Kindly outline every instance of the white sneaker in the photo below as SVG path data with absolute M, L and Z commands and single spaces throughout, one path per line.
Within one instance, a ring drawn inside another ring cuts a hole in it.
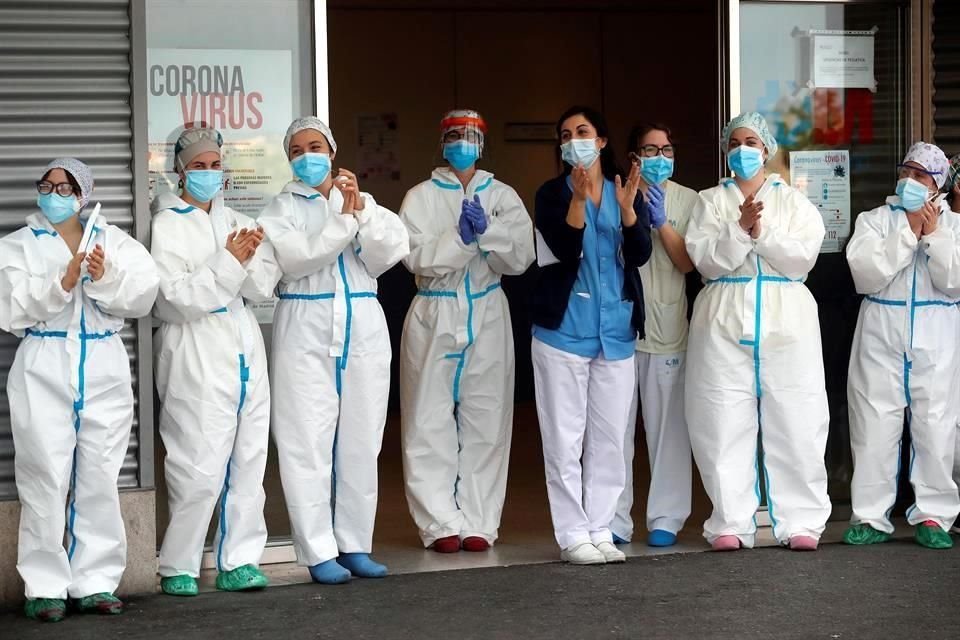
M 561 553 L 561 560 L 576 565 L 587 565 L 602 564 L 606 563 L 606 557 L 598 548 L 590 542 L 577 544 L 565 549 Z
M 604 558 L 606 563 L 621 563 L 625 562 L 626 558 L 625 554 L 621 550 L 617 549 L 615 545 L 610 542 L 602 542 L 595 546 Z

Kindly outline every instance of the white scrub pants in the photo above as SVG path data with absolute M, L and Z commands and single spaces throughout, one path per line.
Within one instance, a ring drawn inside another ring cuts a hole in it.
M 638 409 L 642 412 L 651 476 L 646 509 L 646 524 L 648 531 L 663 530 L 675 534 L 681 530 L 691 511 L 692 477 L 692 457 L 688 431 L 684 415 L 684 383 L 686 352 L 679 352 L 665 355 L 636 352 L 636 372 L 639 396 L 634 395 L 625 439 L 624 454 L 626 469 L 626 483 L 617 505 L 617 512 L 611 526 L 612 532 L 625 541 L 632 540 L 634 525 L 630 512 L 634 501 L 633 486 L 633 467 Z
M 890 347 L 887 328 L 875 318 L 886 310 L 865 300 L 855 336 L 848 379 L 848 400 L 854 471 L 851 487 L 852 524 L 867 524 L 877 530 L 892 533 L 894 529 L 889 517 L 895 502 L 899 476 L 906 473 L 914 489 L 916 503 L 907 510 L 907 522 L 913 526 L 929 519 L 948 531 L 960 511 L 960 500 L 953 476 L 957 434 L 957 388 L 955 384 L 957 359 L 954 338 L 956 313 L 943 314 L 922 308 L 917 314 L 926 313 L 924 331 L 914 335 L 915 348 L 909 355 Z M 900 469 L 904 411 L 908 411 L 911 447 L 909 468 Z M 925 340 L 935 341 L 937 348 L 919 348 Z
M 199 370 L 209 371 L 202 402 L 198 393 L 190 393 L 176 377 L 177 371 L 167 371 L 163 362 L 158 362 L 158 380 L 170 380 L 161 396 L 160 433 L 166 449 L 165 476 L 169 497 L 170 519 L 160 552 L 159 572 L 162 577 L 181 575 L 198 576 L 208 527 L 215 508 L 218 512 L 213 548 L 217 570 L 226 572 L 247 564 L 259 565 L 267 536 L 264 514 L 265 493 L 262 486 L 269 439 L 270 394 L 265 357 L 261 347 L 251 362 L 238 354 L 233 367 L 215 366 L 211 354 L 194 353 Z
M 610 525 L 625 484 L 624 441 L 635 384 L 634 358 L 612 361 L 599 357 L 592 359 L 564 352 L 533 338 L 532 355 L 535 378 L 535 391 L 543 448 L 547 488 L 556 540 L 563 550 L 584 543 L 612 542 Z
M 130 436 L 134 404 L 127 353 L 118 334 L 98 339 L 87 339 L 80 364 L 82 392 L 75 398 L 71 390 L 71 362 L 62 337 L 26 336 L 18 349 L 7 383 L 15 455 L 16 484 L 21 505 L 17 568 L 25 584 L 27 598 L 77 599 L 98 593 L 114 593 L 125 569 L 127 544 L 116 485 Z M 64 548 L 64 527 L 68 534 Z

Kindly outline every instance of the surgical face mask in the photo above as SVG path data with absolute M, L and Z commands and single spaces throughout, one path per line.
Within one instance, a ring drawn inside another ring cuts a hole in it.
M 207 202 L 213 199 L 222 188 L 223 178 L 223 170 L 191 170 L 186 172 L 185 189 L 193 198 L 200 202 Z
M 727 160 L 729 168 L 734 171 L 737 176 L 743 179 L 747 180 L 751 179 L 759 173 L 763 166 L 762 149 L 741 145 L 728 153 Z
M 600 151 L 597 146 L 597 139 L 572 139 L 560 145 L 562 160 L 573 167 L 581 165 L 585 168 L 590 168 L 600 155 Z
M 898 181 L 895 193 L 899 196 L 904 207 L 909 212 L 914 212 L 922 209 L 925 203 L 929 200 L 931 196 L 926 186 L 919 182 L 911 178 L 903 178 Z
M 640 169 L 641 175 L 647 184 L 660 184 L 667 180 L 673 175 L 674 167 L 674 159 L 658 154 L 657 156 L 641 158 L 641 165 Z
M 38 195 L 37 203 L 42 212 L 52 225 L 60 224 L 79 212 L 80 208 L 79 200 L 73 196 L 62 196 L 56 193 Z
M 331 170 L 331 162 L 329 154 L 325 153 L 305 153 L 291 161 L 290 165 L 295 176 L 308 186 L 315 187 L 324 182 Z
M 477 143 L 464 140 L 444 143 L 443 156 L 455 170 L 460 171 L 466 170 L 476 162 L 480 156 L 480 149 Z

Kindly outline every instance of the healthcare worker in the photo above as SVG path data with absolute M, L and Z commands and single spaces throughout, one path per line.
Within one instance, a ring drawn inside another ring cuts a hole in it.
M 556 540 L 561 548 L 561 559 L 576 565 L 625 561 L 625 555 L 613 545 L 610 526 L 625 485 L 624 444 L 631 404 L 636 391 L 634 356 L 635 342 L 644 325 L 643 293 L 638 269 L 651 257 L 650 217 L 639 190 L 641 180 L 639 164 L 634 163 L 626 181 L 621 178 L 609 140 L 607 124 L 601 113 L 587 107 L 573 107 L 562 115 L 555 127 L 565 168 L 562 174 L 541 186 L 536 195 L 537 260 L 541 268 L 532 301 L 533 329 L 532 353 L 537 407 L 542 440 L 547 488 Z
M 270 397 L 265 350 L 259 325 L 247 302 L 269 301 L 280 274 L 272 249 L 252 220 L 223 204 L 222 136 L 213 128 L 186 129 L 175 144 L 175 168 L 180 177 L 182 194 L 162 193 L 153 200 L 152 253 L 160 271 L 160 292 L 154 313 L 162 323 L 155 337 L 157 386 L 161 403 L 160 432 L 166 449 L 165 476 L 169 494 L 170 517 L 158 559 L 162 591 L 173 596 L 195 596 L 205 539 L 215 506 L 219 511 L 213 547 L 217 570 L 216 587 L 221 590 L 239 591 L 266 587 L 267 579 L 257 568 L 268 536 L 263 513 L 265 497 L 262 485 L 269 438 Z
M 675 161 L 674 146 L 670 129 L 661 123 L 636 126 L 629 137 L 630 156 L 638 160 L 651 216 L 653 248 L 651 259 L 640 268 L 645 310 L 645 337 L 637 341 L 636 370 L 639 398 L 634 394 L 625 440 L 626 483 L 611 528 L 616 543 L 629 543 L 632 537 L 633 476 L 634 442 L 639 403 L 642 412 L 651 476 L 646 511 L 647 545 L 657 547 L 672 546 L 691 511 L 692 477 L 692 459 L 683 403 L 684 378 L 688 324 L 685 274 L 693 270 L 683 238 L 692 211 L 699 199 L 696 192 L 671 180 Z
M 451 110 L 441 120 L 441 151 L 447 165 L 434 170 L 431 178 L 408 191 L 399 213 L 410 234 L 411 252 L 403 262 L 416 277 L 418 293 L 406 316 L 401 346 L 400 376 L 403 450 L 407 501 L 424 545 L 439 552 L 484 551 L 496 540 L 504 501 L 512 428 L 514 387 L 514 346 L 509 306 L 500 286 L 501 275 L 521 275 L 534 260 L 532 221 L 516 191 L 475 166 L 482 155 L 487 124 L 475 110 Z
M 946 199 L 954 213 L 960 213 L 960 154 L 952 157 L 949 162 L 949 169 L 947 181 L 944 185 L 943 190 L 947 195 Z
M 726 551 L 754 545 L 762 476 L 775 540 L 795 550 L 815 550 L 831 510 L 824 458 L 829 419 L 816 300 L 802 282 L 816 261 L 825 232 L 821 214 L 802 193 L 784 183 L 776 174 L 764 177 L 763 165 L 776 155 L 778 145 L 760 113 L 744 113 L 723 127 L 721 146 L 735 177 L 722 180 L 719 186 L 702 191 L 686 234 L 687 252 L 706 285 L 695 301 L 690 330 L 685 388 L 685 408 L 692 448 L 713 512 L 704 525 L 704 535 L 716 551 Z
M 17 569 L 25 584 L 27 617 L 50 622 L 64 619 L 68 596 L 80 610 L 109 614 L 121 613 L 124 605 L 114 595 L 126 565 L 126 540 L 116 484 L 127 449 L 135 412 L 129 358 L 120 336 L 125 321 L 148 314 L 156 296 L 158 281 L 155 265 L 144 247 L 120 229 L 97 217 L 88 245 L 81 248 L 94 181 L 90 168 L 74 158 L 52 160 L 37 183 L 39 212 L 29 215 L 24 227 L 0 239 L 0 328 L 22 338 L 6 383 L 13 437 L 16 485 L 21 506 Z
M 391 346 L 385 318 L 377 298 L 377 277 L 404 258 L 410 250 L 407 231 L 397 216 L 360 191 L 356 175 L 344 169 L 331 170 L 338 146 L 328 126 L 316 117 L 303 117 L 292 122 L 282 143 L 295 177 L 261 214 L 260 220 L 274 246 L 283 272 L 273 330 L 274 438 L 278 449 L 280 473 L 291 522 L 295 551 L 300 564 L 308 566 L 313 580 L 325 584 L 344 583 L 353 577 L 384 577 L 388 569 L 370 558 L 377 501 L 377 463 L 386 416 L 390 374 Z
M 944 185 L 943 190 L 947 195 L 946 199 L 953 213 L 960 214 L 960 154 L 953 156 L 950 160 L 950 167 L 947 180 Z M 955 483 L 960 487 L 960 418 L 958 418 L 958 431 L 955 452 L 953 478 Z M 954 525 L 951 530 L 954 533 L 960 534 L 960 519 Z
M 870 544 L 888 541 L 894 529 L 890 519 L 900 474 L 906 473 L 914 489 L 915 502 L 907 511 L 907 522 L 915 527 L 915 542 L 929 548 L 940 549 L 952 547 L 949 529 L 960 511 L 957 486 L 952 477 L 960 402 L 957 379 L 960 363 L 960 308 L 960 217 L 952 214 L 938 191 L 945 184 L 949 168 L 946 156 L 938 147 L 920 141 L 911 147 L 900 166 L 895 196 L 888 197 L 884 205 L 859 215 L 846 254 L 858 293 L 864 294 L 851 353 L 847 389 L 854 471 L 851 485 L 852 519 L 843 539 L 848 544 Z M 910 465 L 906 470 L 900 469 L 902 432 L 905 416 L 911 437 Z

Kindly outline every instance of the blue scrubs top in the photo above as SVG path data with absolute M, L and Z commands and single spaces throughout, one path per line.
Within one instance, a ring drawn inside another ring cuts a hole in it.
M 622 242 L 621 219 L 614 183 L 605 178 L 599 207 L 588 198 L 586 205 L 586 223 L 582 243 L 583 252 L 578 273 L 563 320 L 559 328 L 555 330 L 534 326 L 533 336 L 550 346 L 565 352 L 592 359 L 601 355 L 608 360 L 623 360 L 634 356 L 636 332 L 631 323 L 634 302 L 623 299 L 624 271 L 621 253 Z M 572 192 L 572 181 L 568 175 L 567 186 Z

